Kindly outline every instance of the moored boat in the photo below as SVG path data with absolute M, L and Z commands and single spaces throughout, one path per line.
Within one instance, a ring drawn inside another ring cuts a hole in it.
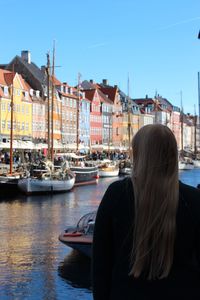
M 131 175 L 132 169 L 130 160 L 122 160 L 124 161 L 120 161 L 119 164 L 119 174 L 122 175 Z
M 18 182 L 18 186 L 21 191 L 26 194 L 31 194 L 52 193 L 67 192 L 73 188 L 75 181 L 75 175 L 73 172 L 66 168 L 66 165 L 62 165 L 59 170 L 55 170 L 53 164 L 49 161 L 45 161 L 47 162 L 43 162 L 45 168 L 39 169 L 35 168 L 31 172 L 32 176 L 25 178 L 19 179 Z
M 99 177 L 117 177 L 119 174 L 119 166 L 114 162 L 108 161 L 104 161 L 98 166 L 99 170 Z
M 18 182 L 18 178 L 6 178 L 5 176 L 4 180 L 2 177 L 0 180 L 0 190 L 1 192 L 0 197 L 6 197 L 11 195 L 15 195 L 19 193 Z
M 91 256 L 93 237 L 94 226 L 96 217 L 96 211 L 87 214 L 82 217 L 79 221 L 76 226 L 67 228 L 64 232 L 59 235 L 59 240 L 66 245 L 71 248 L 77 250 L 85 255 L 89 257 L 91 257 Z
M 200 168 L 200 160 L 193 160 L 194 167 L 196 168 Z
M 58 179 L 54 179 L 48 178 L 50 179 L 46 179 L 40 178 L 42 179 L 28 177 L 28 178 L 19 179 L 18 184 L 19 189 L 24 193 L 28 195 L 31 194 L 51 193 L 67 192 L 73 188 L 75 181 L 75 176 L 71 176 L 70 178 Z
M 181 170 L 190 170 L 194 169 L 194 165 L 192 161 L 190 161 L 180 160 L 178 164 L 178 169 Z
M 70 170 L 74 172 L 76 176 L 75 182 L 75 186 L 78 186 L 92 184 L 97 184 L 98 182 L 99 175 L 98 172 L 98 167 L 94 166 L 73 166 L 69 168 L 71 169 Z

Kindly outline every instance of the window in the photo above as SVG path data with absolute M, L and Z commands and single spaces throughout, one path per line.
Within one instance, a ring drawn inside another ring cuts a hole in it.
M 4 130 L 6 126 L 6 121 L 4 120 L 2 120 L 2 130 Z
M 2 102 L 1 107 L 2 111 L 6 111 L 6 103 L 4 102 Z
M 25 91 L 25 99 L 28 100 L 28 97 L 29 95 L 27 91 Z
M 4 95 L 7 96 L 8 96 L 8 87 L 6 86 L 4 86 Z
M 9 121 L 7 121 L 7 129 L 10 130 L 11 128 L 11 122 Z

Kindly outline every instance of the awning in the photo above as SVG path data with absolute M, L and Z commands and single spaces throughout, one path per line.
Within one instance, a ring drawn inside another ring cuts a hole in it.
M 18 140 L 14 140 L 12 145 L 13 149 L 23 149 L 30 150 L 34 149 L 34 144 L 30 141 L 24 141 Z M 7 143 L 1 142 L 0 144 L 0 148 L 5 149 L 10 149 L 10 142 L 5 142 Z

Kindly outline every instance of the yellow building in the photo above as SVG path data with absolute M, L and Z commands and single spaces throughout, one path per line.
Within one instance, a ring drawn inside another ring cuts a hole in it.
M 123 121 L 122 125 L 123 131 L 122 129 L 123 135 L 122 139 L 123 141 L 123 147 L 129 148 L 129 123 L 130 125 L 130 142 L 131 142 L 134 135 L 136 134 L 140 127 L 140 115 L 139 113 L 135 114 L 130 113 L 130 120 L 127 112 L 124 112 L 123 115 Z
M 30 88 L 29 86 L 22 77 L 22 76 L 17 73 L 13 73 L 10 71 L 0 69 L 0 129 L 1 141 L 5 142 L 9 140 L 11 127 L 11 107 L 12 91 L 13 93 L 13 140 L 19 140 L 28 141 L 32 139 L 32 102 L 29 93 Z

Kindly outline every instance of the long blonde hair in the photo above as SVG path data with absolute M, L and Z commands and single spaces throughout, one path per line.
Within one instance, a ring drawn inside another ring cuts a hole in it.
M 148 279 L 164 278 L 168 276 L 173 262 L 175 237 L 176 233 L 176 215 L 179 195 L 178 182 L 178 153 L 176 140 L 172 132 L 167 126 L 156 124 L 154 125 L 147 125 L 141 128 L 134 137 L 132 142 L 133 158 L 133 169 L 132 180 L 134 189 L 135 211 L 133 238 L 133 244 L 131 256 L 131 270 L 129 275 L 133 275 L 136 278 L 143 274 Z

